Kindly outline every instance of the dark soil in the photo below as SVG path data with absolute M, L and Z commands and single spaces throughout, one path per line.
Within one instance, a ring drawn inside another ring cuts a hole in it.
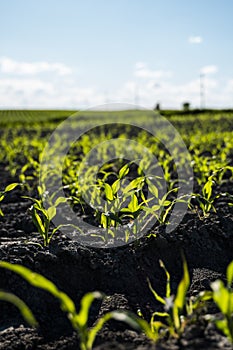
M 44 249 L 26 242 L 31 241 L 41 243 L 41 239 L 35 229 L 27 212 L 30 202 L 21 198 L 21 193 L 19 188 L 10 194 L 1 206 L 5 216 L 0 219 L 0 259 L 26 266 L 50 279 L 74 300 L 78 309 L 80 299 L 86 292 L 98 290 L 110 296 L 103 301 L 95 302 L 91 310 L 90 326 L 105 312 L 115 309 L 126 309 L 136 313 L 139 307 L 147 320 L 159 307 L 148 287 L 147 276 L 156 291 L 164 296 L 166 280 L 164 272 L 159 265 L 159 259 L 163 260 L 172 277 L 172 289 L 174 293 L 182 276 L 182 251 L 185 255 L 188 263 L 191 279 L 190 295 L 194 295 L 202 290 L 210 288 L 210 283 L 218 278 L 224 279 L 226 267 L 233 258 L 233 208 L 227 206 L 227 200 L 222 199 L 216 204 L 217 212 L 204 219 L 200 219 L 196 213 L 189 212 L 175 231 L 168 235 L 163 226 L 155 229 L 156 237 L 142 238 L 137 242 L 126 246 L 108 249 L 101 249 L 85 247 L 60 234 L 54 237 L 49 248 Z M 8 303 L 0 302 L 0 350 L 21 349 L 46 349 L 79 350 L 78 338 L 72 329 L 65 315 L 60 310 L 58 301 L 46 292 L 32 287 L 14 273 L 0 269 L 0 289 L 12 292 L 24 300 L 33 312 L 40 325 L 38 330 L 28 328 L 17 309 Z M 225 337 L 212 324 L 207 322 L 201 314 L 196 323 L 188 326 L 180 339 L 163 340 L 155 346 L 142 335 L 122 324 L 109 321 L 98 335 L 94 346 L 94 350 L 117 349 L 135 349 L 140 350 L 161 349 L 233 349 Z M 211 305 L 207 311 L 219 317 L 218 310 Z M 2 167 L 0 171 L 3 183 L 8 181 L 6 173 Z

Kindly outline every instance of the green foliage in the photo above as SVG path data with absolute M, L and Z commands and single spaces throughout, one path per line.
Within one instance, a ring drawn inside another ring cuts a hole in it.
M 89 328 L 88 323 L 90 308 L 94 300 L 104 298 L 103 294 L 99 292 L 93 292 L 85 294 L 81 300 L 79 312 L 77 312 L 74 301 L 66 294 L 58 289 L 55 284 L 40 274 L 33 272 L 29 269 L 17 264 L 12 264 L 4 261 L 0 261 L 0 267 L 10 270 L 18 274 L 33 286 L 45 290 L 59 300 L 61 309 L 67 316 L 74 330 L 76 330 L 80 339 L 80 346 L 82 350 L 91 350 L 93 346 L 97 333 L 101 330 L 104 324 L 111 319 L 123 322 L 138 331 L 144 332 L 148 338 L 155 342 L 168 335 L 172 337 L 180 337 L 187 325 L 196 320 L 197 311 L 204 308 L 208 300 L 213 300 L 219 308 L 223 316 L 223 319 L 214 321 L 219 329 L 233 342 L 233 293 L 232 289 L 233 275 L 233 262 L 231 262 L 227 268 L 227 282 L 226 287 L 222 280 L 217 280 L 211 284 L 212 291 L 203 291 L 194 297 L 186 297 L 190 283 L 190 279 L 186 261 L 184 259 L 183 264 L 183 276 L 179 284 L 175 295 L 171 294 L 171 277 L 163 262 L 160 260 L 160 265 L 165 272 L 167 281 L 165 297 L 159 295 L 154 289 L 148 279 L 149 287 L 156 300 L 163 306 L 164 311 L 155 311 L 152 315 L 149 323 L 144 319 L 140 310 L 138 310 L 138 316 L 131 312 L 120 310 L 110 311 L 97 320 L 93 327 Z M 38 325 L 32 313 L 22 300 L 12 294 L 0 291 L 0 300 L 4 300 L 13 303 L 20 311 L 27 322 L 34 327 Z
M 153 136 L 142 130 L 132 133 L 132 129 L 126 125 L 117 130 L 102 127 L 95 131 L 84 134 L 71 146 L 63 165 L 63 189 L 67 191 L 72 206 L 79 207 L 81 213 L 87 213 L 91 222 L 95 219 L 95 224 L 105 229 L 106 233 L 100 238 L 105 241 L 114 236 L 117 227 L 127 224 L 125 238 L 126 242 L 131 234 L 136 236 L 140 227 L 140 222 L 146 222 L 156 218 L 159 224 L 169 224 L 169 215 L 177 201 L 189 202 L 190 198 L 174 198 L 180 182 L 189 180 L 176 177 L 176 164 L 167 149 L 173 149 L 181 164 L 186 168 L 186 160 L 176 145 L 176 140 L 170 139 L 166 129 L 161 124 L 161 133 L 164 137 L 164 144 Z M 232 117 L 232 112 L 210 112 L 190 114 L 185 117 L 179 113 L 165 113 L 180 133 L 186 143 L 189 152 L 191 156 L 194 173 L 194 181 L 199 188 L 193 195 L 204 216 L 208 216 L 215 208 L 215 204 L 221 194 L 215 191 L 216 187 L 233 178 L 233 169 L 230 165 L 233 144 Z M 30 196 L 38 184 L 38 180 L 42 153 L 48 137 L 60 121 L 70 115 L 68 111 L 0 111 L 2 130 L 0 142 L 0 159 L 12 176 L 16 177 L 23 186 L 26 195 Z M 94 122 L 97 126 L 99 121 L 127 123 L 132 124 L 136 121 L 139 125 L 146 126 L 153 134 L 155 123 L 154 114 L 149 111 L 80 112 L 77 117 L 70 125 L 71 130 L 75 130 L 76 126 L 86 128 Z M 117 137 L 121 140 L 130 138 L 135 141 L 134 154 L 138 165 L 137 173 L 132 171 L 133 162 L 125 163 L 121 158 L 125 150 L 120 141 L 116 153 L 117 165 L 113 162 L 109 163 L 108 154 L 108 146 L 103 142 Z M 152 178 L 150 173 L 146 174 L 150 161 L 146 154 L 141 154 L 141 144 L 145 147 L 158 159 L 158 164 L 154 164 L 155 168 L 159 166 L 163 169 L 163 179 Z M 67 134 L 55 140 L 55 150 L 65 148 L 69 143 L 69 131 Z M 89 153 L 96 146 L 96 164 L 89 164 L 83 165 L 83 160 Z M 49 166 L 45 175 L 55 183 L 59 175 L 54 168 Z M 49 150 L 49 154 L 54 160 L 53 164 L 60 164 L 60 159 L 53 150 Z M 78 173 L 83 166 L 88 180 L 84 184 Z M 83 193 L 90 191 L 90 206 L 85 201 Z M 100 176 L 96 179 L 94 175 L 98 172 L 98 164 L 104 164 L 99 171 Z M 163 180 L 166 182 L 167 193 L 162 193 Z M 104 206 L 101 205 L 101 198 L 106 202 Z M 34 221 L 37 213 L 33 213 Z M 10 127 L 14 121 L 14 128 Z
M 14 305 L 18 308 L 21 314 L 25 320 L 28 324 L 34 327 L 37 327 L 38 325 L 36 320 L 30 309 L 28 307 L 22 300 L 15 295 L 7 292 L 3 291 L 0 290 L 0 300 L 12 303 Z
M 157 329 L 157 322 L 155 320 L 155 316 L 164 317 L 166 324 L 162 324 L 164 329 L 168 330 L 169 334 L 173 336 L 181 334 L 184 328 L 186 322 L 184 313 L 186 305 L 186 295 L 190 284 L 190 280 L 186 261 L 184 261 L 183 266 L 183 277 L 178 286 L 177 292 L 175 296 L 171 295 L 170 279 L 170 275 L 162 261 L 160 261 L 160 265 L 164 270 L 167 278 L 166 293 L 166 297 L 164 298 L 158 295 L 151 285 L 148 280 L 150 290 L 151 290 L 156 300 L 163 304 L 165 312 L 154 312 L 152 316 L 151 324 L 153 325 L 155 321 L 155 326 L 156 325 L 155 329 Z
M 210 213 L 211 211 L 216 212 L 215 205 L 217 199 L 221 197 L 227 196 L 231 198 L 232 197 L 230 194 L 226 193 L 220 193 L 220 192 L 216 194 L 214 192 L 214 187 L 216 187 L 216 185 L 220 185 L 224 183 L 224 177 L 227 172 L 231 173 L 231 177 L 233 173 L 233 167 L 231 166 L 225 165 L 221 167 L 218 168 L 218 163 L 214 161 L 214 166 L 211 170 L 212 174 L 206 177 L 200 181 L 199 182 L 202 186 L 201 194 L 199 193 L 193 193 L 193 197 L 194 199 L 195 197 L 198 202 L 199 206 L 202 211 L 204 217 L 207 217 Z M 188 206 L 193 209 L 193 207 L 192 203 Z M 230 206 L 233 203 L 229 203 Z
M 62 225 L 60 225 L 51 230 L 51 233 L 50 231 L 52 218 L 53 219 L 56 215 L 58 205 L 67 201 L 67 198 L 63 197 L 58 197 L 53 204 L 51 202 L 51 205 L 47 208 L 44 207 L 43 201 L 42 199 L 38 199 L 26 196 L 22 198 L 30 199 L 33 203 L 34 204 L 30 207 L 29 212 L 36 227 L 38 231 L 43 239 L 43 245 L 44 247 L 48 246 L 54 234 L 60 229 Z M 43 195 L 41 188 L 42 187 L 38 187 L 38 191 L 40 195 Z
M 15 189 L 19 184 L 20 183 L 12 183 L 7 186 L 6 187 L 3 191 L 0 191 L 0 201 L 1 203 L 4 199 L 6 194 L 11 191 Z M 0 216 L 4 216 L 3 212 L 2 211 L 0 207 Z
M 126 244 L 131 234 L 136 238 L 143 222 L 148 222 L 155 217 L 159 224 L 169 224 L 169 215 L 177 201 L 189 203 L 190 198 L 177 195 L 180 183 L 190 180 L 176 177 L 177 170 L 169 150 L 173 149 L 181 164 L 186 168 L 185 157 L 176 146 L 176 140 L 171 139 L 161 124 L 160 134 L 164 136 L 164 144 L 144 131 L 136 131 L 126 125 L 119 130 L 100 128 L 95 132 L 88 132 L 73 144 L 69 144 L 69 132 L 55 140 L 55 149 L 65 149 L 68 144 L 70 148 L 63 165 L 62 184 L 71 204 L 78 207 L 82 213 L 88 213 L 88 219 L 95 219 L 96 225 L 105 229 L 105 235 L 100 237 L 105 242 L 114 237 L 116 230 L 120 225 L 124 225 Z M 152 314 L 150 324 L 130 313 L 119 311 L 108 313 L 100 319 L 92 329 L 87 329 L 87 322 L 90 305 L 95 298 L 103 298 L 102 294 L 95 292 L 86 295 L 81 303 L 80 313 L 76 312 L 74 302 L 47 280 L 28 271 L 22 276 L 35 286 L 45 289 L 60 300 L 61 307 L 66 312 L 73 326 L 80 334 L 83 349 L 91 349 L 97 332 L 111 318 L 122 320 L 137 329 L 139 328 L 154 341 L 166 334 L 179 337 L 188 322 L 193 318 L 196 311 L 212 298 L 223 314 L 223 319 L 217 321 L 217 325 L 231 341 L 233 337 L 232 312 L 232 291 L 233 267 L 231 263 L 227 270 L 227 285 L 218 279 L 212 285 L 213 292 L 202 292 L 195 298 L 186 297 L 190 281 L 186 261 L 183 265 L 183 277 L 179 284 L 175 295 L 171 295 L 170 275 L 162 262 L 160 263 L 167 277 L 166 297 L 159 296 L 149 283 L 150 288 L 156 300 L 160 302 L 164 311 Z M 57 213 L 57 206 L 68 199 L 55 193 L 49 194 L 50 198 L 46 198 L 47 207 L 45 208 L 42 201 L 47 195 L 43 185 L 38 187 L 38 182 L 42 152 L 50 134 L 62 120 L 72 113 L 68 111 L 0 111 L 1 136 L 0 141 L 0 162 L 5 165 L 5 169 L 16 181 L 0 192 L 0 203 L 20 182 L 25 193 L 25 197 L 30 199 L 33 203 L 30 209 L 32 219 L 43 239 L 43 245 L 48 246 L 55 232 L 62 226 L 52 228 L 51 224 Z M 223 195 L 218 189 L 233 180 L 233 167 L 229 165 L 232 159 L 233 139 L 232 121 L 233 113 L 222 111 L 183 115 L 179 113 L 166 112 L 165 114 L 180 133 L 186 144 L 192 159 L 196 192 L 192 195 L 204 217 L 215 211 L 217 200 Z M 113 121 L 141 125 L 154 133 L 155 115 L 149 111 L 120 111 L 115 112 L 80 112 L 76 120 L 69 125 L 72 131 L 77 127 L 85 129 L 104 120 L 108 123 Z M 96 152 L 96 164 L 82 162 L 94 147 L 118 136 L 120 140 L 116 155 L 117 163 L 108 159 L 108 146 L 104 146 Z M 150 161 L 147 155 L 141 154 L 141 147 L 137 147 L 136 144 L 143 145 L 155 156 L 158 162 L 154 167 L 160 166 L 163 171 L 163 179 L 146 172 Z M 137 159 L 127 163 L 121 158 L 125 150 L 120 141 L 129 138 L 135 140 L 134 154 Z M 54 156 L 55 167 L 49 165 L 45 175 L 55 184 L 59 175 L 56 165 L 60 165 L 60 159 L 53 150 L 49 150 L 49 156 Z M 23 303 L 6 293 L 0 297 L 15 304 L 33 325 L 33 320 Z M 84 200 L 83 193 L 90 191 L 90 207 Z M 83 166 L 87 180 L 84 184 L 79 174 Z M 39 199 L 29 195 L 38 188 Z M 233 195 L 225 194 L 230 200 L 232 205 Z M 163 192 L 164 182 L 167 192 Z M 132 170 L 136 163 L 139 167 Z M 103 164 L 100 170 L 98 164 Z
M 215 212 L 216 212 L 216 210 L 214 204 L 216 200 L 216 199 L 220 197 L 220 194 L 214 195 L 213 194 L 213 187 L 215 183 L 214 178 L 215 178 L 215 174 L 209 176 L 207 181 L 204 185 L 202 189 L 202 194 L 193 194 L 193 197 L 196 198 L 203 213 L 203 217 L 207 217 L 212 210 Z
M 187 264 L 184 258 L 183 265 L 183 276 L 178 286 L 176 294 L 174 295 L 171 294 L 170 275 L 163 262 L 160 259 L 160 265 L 165 272 L 167 281 L 166 286 L 166 296 L 164 297 L 160 296 L 154 289 L 151 284 L 149 280 L 148 281 L 149 287 L 156 300 L 164 307 L 164 311 L 160 312 L 157 311 L 153 313 L 150 322 L 152 332 L 156 335 L 156 339 L 163 337 L 168 333 L 171 337 L 179 337 L 183 332 L 185 327 L 191 320 L 194 316 L 194 312 L 202 307 L 203 307 L 203 303 L 211 298 L 211 294 L 208 292 L 201 292 L 197 297 L 193 298 L 192 297 L 188 298 L 187 294 L 190 283 L 190 279 Z M 164 321 L 157 320 L 156 318 L 164 319 Z
M 213 292 L 213 299 L 216 304 L 223 315 L 223 319 L 214 321 L 217 326 L 229 339 L 233 344 L 233 291 L 232 287 L 233 277 L 233 261 L 228 265 L 226 274 L 227 278 L 227 285 L 225 286 L 223 281 L 219 280 L 214 281 L 211 285 Z
M 80 338 L 80 346 L 81 350 L 91 350 L 97 334 L 102 328 L 105 323 L 111 319 L 118 321 L 124 322 L 137 330 L 143 330 L 148 336 L 153 338 L 153 335 L 146 322 L 135 315 L 129 312 L 118 310 L 107 313 L 97 320 L 96 324 L 90 329 L 88 327 L 88 319 L 91 305 L 95 299 L 101 299 L 105 296 L 101 293 L 96 291 L 85 294 L 81 300 L 79 313 L 77 311 L 74 302 L 68 295 L 61 291 L 49 280 L 40 274 L 33 272 L 29 269 L 17 264 L 12 264 L 4 261 L 0 261 L 0 267 L 10 270 L 18 274 L 33 286 L 44 290 L 48 292 L 58 299 L 60 303 L 61 310 L 65 312 L 74 330 L 76 330 Z M 36 321 L 30 311 L 23 302 L 16 297 L 6 293 L 1 295 L 0 296 L 6 300 L 13 302 L 20 310 L 22 314 L 31 325 L 36 325 Z
M 146 213 L 146 215 L 154 216 L 160 224 L 169 224 L 169 222 L 167 222 L 167 219 L 175 203 L 180 202 L 186 202 L 185 197 L 187 196 L 182 196 L 178 198 L 172 199 L 173 200 L 168 199 L 170 194 L 174 193 L 178 191 L 178 188 L 173 188 L 175 189 L 172 189 L 166 193 L 165 193 L 161 199 L 159 197 L 157 203 L 150 207 L 143 206 L 143 209 Z

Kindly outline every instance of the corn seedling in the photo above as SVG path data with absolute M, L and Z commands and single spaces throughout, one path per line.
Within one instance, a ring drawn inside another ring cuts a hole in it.
M 7 186 L 6 187 L 3 191 L 0 191 L 0 201 L 1 203 L 4 199 L 6 194 L 11 191 L 15 189 L 19 184 L 17 183 L 14 183 L 10 184 Z M 0 207 L 0 216 L 4 216 L 3 212 L 2 211 Z
M 194 311 L 203 306 L 203 303 L 211 298 L 211 293 L 206 292 L 202 292 L 195 298 L 187 298 L 187 293 L 190 283 L 190 279 L 187 264 L 185 260 L 183 262 L 183 277 L 178 286 L 177 290 L 176 295 L 171 295 L 170 275 L 165 266 L 163 262 L 160 259 L 160 266 L 164 269 L 166 276 L 167 280 L 166 287 L 166 296 L 162 297 L 154 290 L 149 280 L 148 281 L 149 287 L 156 300 L 163 305 L 164 311 L 162 312 L 153 312 L 150 323 L 152 331 L 156 333 L 161 332 L 162 336 L 168 333 L 171 337 L 179 337 L 183 332 L 185 327 L 189 320 L 193 315 Z M 164 322 L 158 321 L 157 322 L 156 317 L 164 318 Z
M 233 343 L 233 291 L 232 287 L 233 279 L 233 260 L 227 267 L 226 275 L 227 277 L 227 282 L 226 287 L 223 281 L 219 280 L 214 281 L 211 285 L 213 292 L 213 299 L 216 304 L 223 315 L 223 319 L 215 321 L 217 327 L 227 336 L 229 340 Z
M 178 191 L 178 188 L 175 188 L 165 193 L 161 199 L 158 198 L 158 203 L 150 207 L 146 206 L 142 207 L 146 214 L 146 216 L 150 216 L 150 221 L 154 216 L 159 223 L 160 224 L 170 224 L 167 220 L 168 217 L 174 206 L 177 202 L 186 203 L 188 199 L 187 200 L 187 196 L 181 196 L 172 200 L 168 199 L 169 195 Z
M 85 294 L 81 300 L 79 313 L 77 311 L 74 302 L 68 295 L 58 289 L 50 280 L 39 274 L 31 271 L 31 270 L 20 265 L 8 263 L 9 262 L 0 261 L 0 267 L 10 270 L 18 274 L 33 286 L 39 288 L 48 292 L 58 299 L 60 303 L 61 310 L 65 312 L 74 330 L 78 333 L 80 341 L 80 350 L 91 350 L 97 334 L 102 328 L 105 323 L 111 319 L 123 322 L 127 324 L 131 327 L 137 330 L 143 330 L 151 340 L 155 338 L 146 321 L 143 320 L 132 313 L 119 310 L 109 312 L 99 318 L 92 328 L 88 328 L 88 319 L 91 305 L 95 299 L 101 299 L 105 296 L 99 292 L 92 292 Z M 27 314 L 27 318 L 31 324 L 36 325 L 36 322 L 28 309 L 25 309 L 25 304 L 20 303 L 18 299 L 16 299 L 9 295 L 5 295 L 5 300 L 7 297 L 11 301 L 19 306 L 20 310 Z
M 214 204 L 216 199 L 220 197 L 220 194 L 214 195 L 213 194 L 213 187 L 215 183 L 214 179 L 214 175 L 210 175 L 212 176 L 209 176 L 208 180 L 204 185 L 202 189 L 202 194 L 193 194 L 192 197 L 196 199 L 203 213 L 203 217 L 207 217 L 211 211 L 212 209 L 215 213 L 216 211 L 215 206 Z M 190 207 L 192 208 L 192 206 L 190 203 Z
M 91 202 L 93 206 L 97 208 L 95 212 L 95 216 L 102 227 L 106 229 L 106 235 L 103 239 L 107 242 L 109 233 L 113 237 L 115 236 L 114 229 L 130 220 L 135 220 L 142 210 L 142 206 L 147 204 L 150 199 L 146 200 L 143 191 L 143 187 L 145 183 L 145 177 L 141 176 L 130 181 L 124 178 L 129 172 L 131 163 L 122 166 L 118 173 L 104 171 L 102 170 L 103 179 L 98 179 L 97 184 L 92 186 L 92 195 Z M 114 175 L 115 181 L 111 184 L 107 182 L 110 175 Z M 101 195 L 105 200 L 103 208 L 101 208 L 101 200 L 100 202 Z M 134 225 L 134 229 L 137 230 Z
M 67 201 L 67 198 L 63 197 L 59 197 L 55 200 L 54 204 L 52 204 L 47 208 L 45 208 L 42 200 L 26 196 L 22 197 L 28 199 L 33 202 L 33 205 L 29 208 L 29 212 L 32 218 L 33 222 L 42 238 L 43 238 L 43 246 L 46 247 L 48 246 L 53 236 L 59 229 L 63 225 L 60 225 L 56 227 L 50 232 L 51 223 L 53 218 L 56 216 L 57 210 L 58 205 Z M 40 189 L 39 192 L 40 194 Z

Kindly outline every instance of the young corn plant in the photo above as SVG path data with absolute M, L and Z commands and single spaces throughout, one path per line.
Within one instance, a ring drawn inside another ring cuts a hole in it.
M 15 189 L 19 184 L 20 183 L 12 183 L 7 186 L 6 187 L 3 191 L 0 191 L 0 204 L 4 199 L 6 194 L 11 191 Z M 2 211 L 0 207 L 0 216 L 4 216 L 3 212 Z
M 141 227 L 147 224 L 155 217 L 161 225 L 165 223 L 169 214 L 177 201 L 185 202 L 184 197 L 177 198 L 173 200 L 168 199 L 169 195 L 178 191 L 178 188 L 173 188 L 162 196 L 160 195 L 161 183 L 161 178 L 158 176 L 144 176 L 139 170 L 140 176 L 130 181 L 124 177 L 129 173 L 130 168 L 130 164 L 125 164 L 116 175 L 117 178 L 111 185 L 103 180 L 108 177 L 108 173 L 106 173 L 104 178 L 99 181 L 98 185 L 105 197 L 106 201 L 104 209 L 102 213 L 97 210 L 96 215 L 99 217 L 100 225 L 106 229 L 106 241 L 109 234 L 114 238 L 114 232 L 111 228 L 115 228 L 119 225 L 128 222 L 125 232 L 125 240 L 128 241 L 130 235 L 137 235 Z M 148 206 L 151 201 L 155 203 L 154 205 Z M 93 187 L 93 196 L 97 196 Z M 145 193 L 148 193 L 148 198 L 146 198 Z M 98 205 L 97 199 L 95 200 Z
M 121 225 L 130 220 L 135 220 L 139 214 L 142 209 L 143 202 L 140 203 L 137 195 L 136 183 L 133 179 L 130 184 L 126 188 L 120 189 L 120 180 L 118 179 L 111 185 L 104 183 L 103 186 L 106 200 L 104 210 L 101 214 L 100 219 L 101 226 L 106 229 L 106 235 L 105 239 L 106 241 L 109 234 L 114 238 L 114 230 L 111 228 L 116 228 Z M 133 227 L 136 229 L 136 226 Z M 135 234 L 138 232 L 134 232 Z
M 115 227 L 116 228 L 118 224 L 122 224 L 122 222 L 120 219 L 119 214 L 119 210 L 121 203 L 120 204 L 120 199 L 118 196 L 118 192 L 120 185 L 117 179 L 112 185 L 105 183 L 105 182 L 101 184 L 101 186 L 104 190 L 105 197 L 106 199 L 104 207 L 104 211 L 101 213 L 100 222 L 103 228 L 107 230 L 111 227 Z
M 202 189 L 202 194 L 196 194 L 196 193 L 191 196 L 196 199 L 203 213 L 203 217 L 207 217 L 213 209 L 214 212 L 216 212 L 216 210 L 214 204 L 216 199 L 220 197 L 220 194 L 214 195 L 213 194 L 213 187 L 215 183 L 214 178 L 215 175 L 214 174 L 210 176 L 209 175 L 208 180 L 205 184 Z M 190 205 L 191 208 L 194 206 Z
M 213 170 L 211 175 L 208 176 L 203 185 L 201 194 L 194 194 L 193 193 L 192 198 L 196 198 L 201 209 L 203 213 L 203 216 L 206 217 L 210 214 L 211 211 L 216 212 L 215 205 L 214 206 L 216 199 L 217 199 L 222 196 L 230 195 L 226 193 L 220 193 L 216 195 L 213 194 L 213 188 L 215 184 L 221 185 L 224 182 L 223 177 L 227 171 L 233 173 L 233 167 L 231 166 L 226 165 L 221 167 L 219 166 L 218 170 Z M 214 164 L 214 169 L 216 169 L 216 164 Z M 189 208 L 193 208 L 192 203 Z M 202 185 L 203 181 L 199 183 Z
M 227 180 L 224 180 L 224 176 L 228 173 L 228 177 L 231 179 L 232 179 L 233 173 L 233 166 L 226 165 L 224 166 L 219 168 L 218 171 L 215 171 L 216 176 L 216 180 L 218 184 L 222 184 L 222 183 Z
M 150 323 L 152 332 L 156 333 L 159 338 L 163 337 L 167 334 L 173 337 L 180 337 L 184 330 L 189 320 L 193 315 L 194 311 L 203 306 L 203 303 L 211 298 L 211 293 L 207 292 L 202 292 L 195 298 L 187 298 L 187 293 L 190 283 L 190 279 L 187 264 L 184 259 L 183 266 L 183 275 L 182 279 L 179 284 L 177 290 L 176 295 L 171 295 L 170 275 L 165 266 L 163 262 L 160 259 L 160 265 L 165 272 L 167 280 L 166 287 L 166 296 L 164 297 L 160 296 L 153 288 L 149 280 L 148 281 L 149 287 L 156 300 L 163 305 L 164 311 L 162 312 L 153 312 Z M 164 319 L 164 322 L 156 320 L 157 317 Z
M 169 224 L 168 217 L 172 210 L 174 206 L 177 202 L 181 202 L 185 203 L 188 201 L 189 203 L 189 199 L 186 195 L 173 199 L 169 199 L 169 195 L 178 191 L 178 188 L 173 188 L 162 196 L 162 198 L 158 198 L 154 188 L 152 193 L 153 193 L 155 199 L 156 197 L 157 201 L 158 202 L 150 207 L 148 206 L 143 206 L 142 208 L 145 212 L 147 217 L 149 217 L 148 221 L 150 221 L 155 217 L 157 221 L 158 221 L 160 225 L 167 224 Z M 152 191 L 152 188 L 149 189 Z
M 31 190 L 33 181 L 38 178 L 39 174 L 40 166 L 40 160 L 33 159 L 33 157 L 29 154 L 28 153 L 26 163 L 22 168 L 20 171 L 19 178 L 19 179 L 23 186 L 27 191 L 30 191 Z
M 98 180 L 97 186 L 93 186 L 92 194 L 93 198 L 93 203 L 96 202 L 96 207 L 100 206 L 100 200 L 98 201 L 97 193 L 100 196 L 104 196 L 105 202 L 104 207 L 101 211 L 97 209 L 95 215 L 100 223 L 101 226 L 106 229 L 106 234 L 103 239 L 107 242 L 109 234 L 113 237 L 115 236 L 114 229 L 125 223 L 136 219 L 142 210 L 142 206 L 147 203 L 142 189 L 145 182 L 145 177 L 141 176 L 130 181 L 125 178 L 129 171 L 132 162 L 121 167 L 118 173 L 108 172 L 104 171 L 104 177 Z M 113 175 L 116 177 L 115 181 L 111 184 L 107 182 L 109 175 Z M 134 228 L 136 230 L 135 225 Z
M 57 210 L 58 205 L 67 201 L 67 198 L 63 197 L 58 197 L 53 204 L 51 202 L 51 205 L 47 208 L 45 208 L 42 199 L 38 199 L 26 196 L 22 197 L 28 199 L 33 202 L 33 205 L 29 208 L 29 212 L 32 218 L 32 220 L 42 238 L 43 238 L 43 245 L 38 245 L 45 247 L 49 245 L 51 240 L 53 236 L 62 226 L 61 224 L 50 231 L 52 219 L 56 216 Z M 42 194 L 40 189 L 42 188 L 38 187 L 38 191 L 40 195 Z
M 232 286 L 233 280 L 233 261 L 228 265 L 226 273 L 227 281 L 226 287 L 223 281 L 219 280 L 214 281 L 211 285 L 213 298 L 214 301 L 223 315 L 223 319 L 215 321 L 217 327 L 227 336 L 229 340 L 233 343 L 233 290 Z
M 0 267 L 10 270 L 18 274 L 33 286 L 39 288 L 48 292 L 59 300 L 61 309 L 67 316 L 73 328 L 78 334 L 80 341 L 80 350 L 92 350 L 94 342 L 98 332 L 100 331 L 105 323 L 111 319 L 118 321 L 124 322 L 134 329 L 144 331 L 147 336 L 152 339 L 155 339 L 154 335 L 151 330 L 147 322 L 132 313 L 121 310 L 112 311 L 107 313 L 97 320 L 96 324 L 91 328 L 88 327 L 88 319 L 91 305 L 95 299 L 101 299 L 105 296 L 101 293 L 96 291 L 85 294 L 81 300 L 79 313 L 77 311 L 74 302 L 68 295 L 61 291 L 49 280 L 43 276 L 30 270 L 20 265 L 8 263 L 4 261 L 0 261 Z M 33 315 L 29 313 L 28 321 L 34 325 L 37 325 L 33 318 Z M 22 303 L 20 306 L 20 311 L 22 311 Z

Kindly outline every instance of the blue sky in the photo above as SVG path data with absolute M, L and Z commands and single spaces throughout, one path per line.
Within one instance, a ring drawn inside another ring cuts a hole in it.
M 205 106 L 210 107 L 233 107 L 233 28 L 232 24 L 233 0 L 203 0 L 86 0 L 42 0 L 38 1 L 26 0 L 1 0 L 0 5 L 0 108 L 12 107 L 41 108 L 84 108 L 108 102 L 121 102 L 134 103 L 136 99 L 140 105 L 151 108 L 159 101 L 164 108 L 179 108 L 184 101 L 190 101 L 194 107 L 200 106 L 199 87 L 199 76 L 201 71 L 204 75 L 205 95 Z

